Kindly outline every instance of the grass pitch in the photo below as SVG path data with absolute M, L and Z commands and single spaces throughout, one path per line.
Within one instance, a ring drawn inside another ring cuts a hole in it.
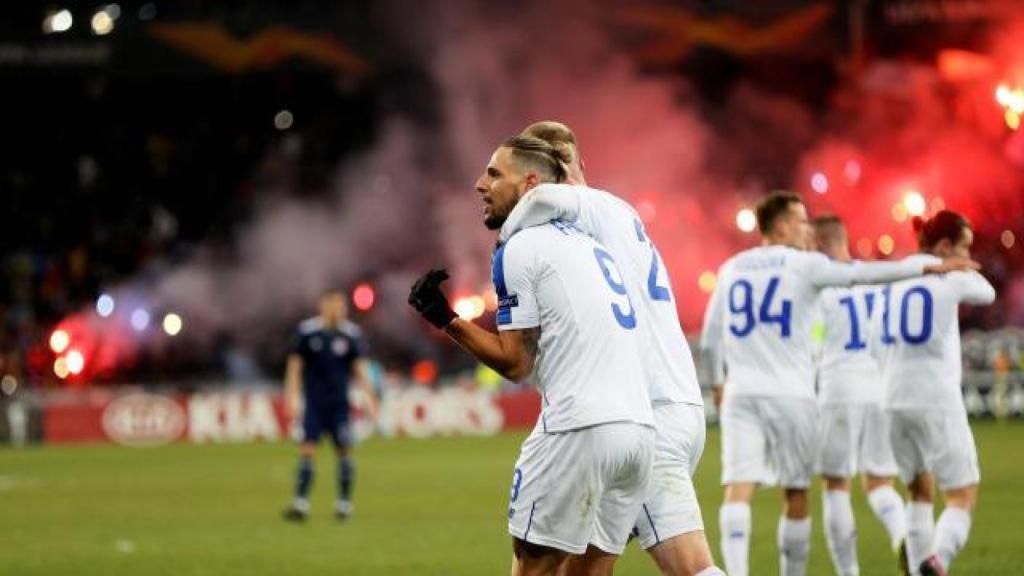
M 356 515 L 342 524 L 331 515 L 335 486 L 335 462 L 326 445 L 318 457 L 311 518 L 304 526 L 285 523 L 278 515 L 290 499 L 296 452 L 292 445 L 175 445 L 150 450 L 109 446 L 47 447 L 0 450 L 0 574 L 207 575 L 462 575 L 507 574 L 511 555 L 505 517 L 511 471 L 522 435 L 505 435 L 493 438 L 373 439 L 357 449 Z M 1020 456 L 1024 424 L 981 423 L 974 428 L 982 463 L 981 499 L 968 546 L 953 567 L 957 574 L 1012 574 L 1024 572 L 1024 460 Z M 762 490 L 755 502 L 751 567 L 754 574 L 776 574 L 775 527 L 781 505 L 778 490 Z M 893 574 L 894 566 L 882 528 L 871 515 L 859 490 L 855 495 L 862 574 Z M 707 448 L 697 480 L 709 536 L 717 556 L 717 509 L 720 503 L 718 430 L 710 428 Z M 809 574 L 832 574 L 821 531 L 820 498 L 815 496 L 814 538 Z M 615 571 L 619 575 L 657 574 L 650 560 L 632 543 Z

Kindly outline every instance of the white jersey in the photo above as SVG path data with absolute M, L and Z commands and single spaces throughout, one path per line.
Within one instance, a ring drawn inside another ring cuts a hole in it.
M 836 262 L 819 253 L 803 251 L 778 245 L 751 248 L 732 257 L 720 268 L 717 285 L 705 314 L 702 344 L 714 373 L 716 383 L 725 382 L 725 369 L 729 370 L 726 397 L 736 395 L 814 397 L 814 372 L 812 330 L 818 293 L 828 286 L 846 286 L 856 283 L 883 283 L 923 274 L 924 265 L 921 261 L 877 262 Z
M 850 287 L 827 288 L 821 292 L 818 304 L 824 329 L 821 356 L 818 367 L 819 387 L 818 394 L 820 403 L 824 405 L 843 405 L 857 403 L 883 403 L 884 393 L 877 362 L 869 349 L 872 314 L 880 307 L 879 286 L 854 286 Z
M 543 397 L 540 424 L 545 432 L 560 432 L 611 422 L 632 422 L 653 427 L 653 416 L 639 352 L 640 342 L 637 331 L 637 314 L 612 256 L 594 240 L 567 223 L 555 222 L 518 232 L 496 250 L 493 263 L 493 279 L 499 302 L 497 321 L 499 330 L 519 330 L 539 327 L 540 332 L 534 369 L 534 379 Z
M 960 303 L 986 305 L 994 301 L 996 294 L 990 283 L 980 273 L 970 271 L 928 276 L 892 284 L 882 291 L 872 336 L 872 350 L 879 359 L 886 388 L 886 408 L 891 409 L 951 409 L 964 407 L 961 389 L 962 369 L 958 308 Z M 934 261 L 934 256 L 914 256 L 919 261 Z
M 636 212 L 627 202 L 607 192 L 582 186 L 559 184 L 543 184 L 533 189 L 521 199 L 502 227 L 500 239 L 504 240 L 521 229 L 555 220 L 567 220 L 606 247 L 625 276 L 625 284 L 636 308 L 637 330 L 642 340 L 641 354 L 652 401 L 658 403 L 682 403 L 704 405 L 692 356 L 681 327 L 668 273 L 652 240 L 648 237 Z

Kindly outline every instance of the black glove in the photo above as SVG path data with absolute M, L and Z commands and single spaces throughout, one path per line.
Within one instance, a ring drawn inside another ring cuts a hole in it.
M 441 283 L 448 279 L 449 275 L 445 269 L 430 271 L 418 279 L 412 286 L 408 300 L 409 304 L 413 307 L 427 320 L 437 328 L 442 329 L 451 323 L 457 316 L 450 306 L 447 299 L 440 288 Z

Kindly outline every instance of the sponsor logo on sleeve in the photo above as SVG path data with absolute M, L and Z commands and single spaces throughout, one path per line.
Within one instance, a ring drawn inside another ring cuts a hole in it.
M 502 309 L 509 309 L 514 307 L 518 307 L 518 298 L 517 294 L 511 294 L 499 298 L 498 303 L 498 307 Z

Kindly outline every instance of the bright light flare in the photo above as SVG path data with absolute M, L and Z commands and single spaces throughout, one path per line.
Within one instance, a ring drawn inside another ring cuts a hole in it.
M 897 222 L 902 223 L 906 221 L 909 216 L 906 208 L 904 203 L 900 202 L 892 206 L 891 213 L 893 219 Z
M 47 34 L 58 33 L 62 33 L 67 31 L 73 26 L 73 18 L 71 12 L 66 9 L 62 9 L 48 13 L 43 22 L 43 32 Z
M 711 293 L 717 285 L 717 277 L 714 272 L 706 270 L 700 274 L 698 281 L 698 285 L 701 291 L 705 293 Z
M 162 323 L 163 329 L 168 336 L 175 336 L 180 333 L 183 327 L 183 321 L 180 315 L 173 313 L 169 313 L 164 316 Z
M 749 233 L 755 230 L 757 223 L 754 211 L 748 208 L 744 208 L 737 213 L 735 221 L 738 228 L 745 233 Z
M 1002 107 L 1019 115 L 1024 114 L 1024 90 L 1020 89 L 1012 89 L 1005 85 L 1001 85 L 996 89 L 995 96 L 996 100 Z
M 893 238 L 890 235 L 886 234 L 880 237 L 877 244 L 879 252 L 884 255 L 889 256 L 893 251 L 895 246 Z
M 106 35 L 113 31 L 114 27 L 114 19 L 108 11 L 104 10 L 100 10 L 93 15 L 90 22 L 92 30 L 95 35 L 101 36 Z
M 97 300 L 96 307 L 97 314 L 102 317 L 109 317 L 113 312 L 115 308 L 115 302 L 112 296 L 108 294 L 101 294 Z
M 65 351 L 70 343 L 70 335 L 64 330 L 58 329 L 53 331 L 49 340 L 49 344 L 51 349 L 54 353 L 59 354 Z
M 1021 115 L 1013 110 L 1007 109 L 1004 114 L 1004 119 L 1006 124 L 1008 128 L 1015 131 L 1019 129 L 1021 124 Z
M 1002 232 L 1000 238 L 1002 245 L 1007 249 L 1011 249 L 1015 244 L 1015 236 L 1012 230 L 1007 229 Z
M 354 288 L 352 295 L 353 304 L 357 310 L 365 312 L 371 309 L 375 302 L 376 296 L 373 287 L 367 283 L 361 283 Z
M 912 216 L 923 216 L 927 209 L 927 204 L 922 194 L 915 190 L 910 190 L 905 193 L 902 201 L 907 213 Z
M 65 355 L 66 366 L 69 373 L 73 375 L 78 375 L 83 371 L 85 363 L 84 356 L 77 350 L 72 349 Z
M 810 184 L 813 190 L 819 194 L 824 194 L 828 192 L 829 188 L 829 181 L 825 174 L 821 172 L 816 172 L 811 176 Z
M 480 295 L 473 295 L 456 299 L 453 309 L 458 316 L 466 320 L 473 320 L 482 316 L 486 308 L 485 300 Z
M 139 332 L 143 331 L 148 327 L 150 320 L 150 315 L 145 309 L 139 308 L 132 312 L 130 319 L 130 323 L 133 329 Z
M 58 378 L 62 379 L 66 379 L 70 374 L 70 372 L 67 364 L 67 360 L 63 357 L 58 357 L 54 362 L 53 369 L 54 373 Z

